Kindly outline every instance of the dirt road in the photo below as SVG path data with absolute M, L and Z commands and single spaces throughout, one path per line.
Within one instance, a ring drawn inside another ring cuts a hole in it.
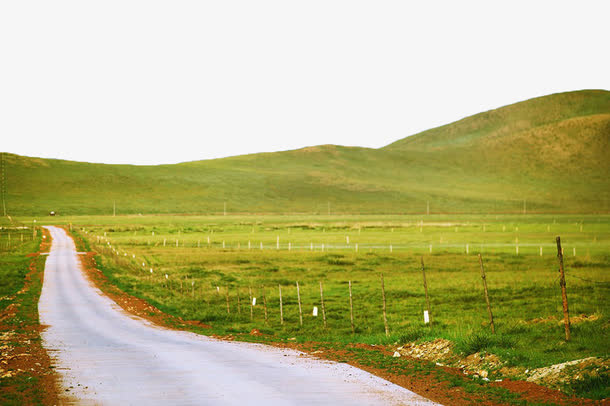
M 62 380 L 62 399 L 64 403 L 140 405 L 165 404 L 221 405 L 270 404 L 335 404 L 364 405 L 415 404 L 427 405 L 433 403 L 405 389 L 348 365 L 312 359 L 296 351 L 279 349 L 261 345 L 221 341 L 187 332 L 173 331 L 156 326 L 147 321 L 128 314 L 91 284 L 82 273 L 73 242 L 61 228 L 49 227 L 53 240 L 52 248 L 46 263 L 44 281 L 39 307 L 41 323 L 48 326 L 43 335 L 43 344 L 50 351 Z

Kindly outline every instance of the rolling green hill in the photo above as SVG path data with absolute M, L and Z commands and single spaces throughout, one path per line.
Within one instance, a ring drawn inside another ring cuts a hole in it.
M 329 207 L 332 214 L 351 213 L 410 213 L 425 212 L 429 201 L 430 212 L 521 212 L 525 204 L 527 212 L 609 212 L 610 206 L 610 91 L 589 90 L 545 96 L 472 116 L 451 124 L 408 137 L 380 149 L 374 149 L 326 145 L 290 151 L 249 155 L 171 165 L 143 166 L 93 164 L 4 154 L 7 213 L 15 215 L 42 215 L 53 209 L 61 214 L 111 214 L 116 201 L 117 214 L 138 213 L 222 213 L 226 202 L 227 213 L 328 213 Z

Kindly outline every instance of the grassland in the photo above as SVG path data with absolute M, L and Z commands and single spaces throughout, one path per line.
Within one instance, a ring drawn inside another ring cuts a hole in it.
M 64 215 L 87 214 L 112 214 L 115 206 L 118 214 L 159 213 L 222 214 L 225 208 L 229 214 L 399 214 L 438 213 L 610 213 L 610 164 L 605 153 L 610 149 L 610 91 L 591 90 L 552 95 L 530 100 L 476 115 L 448 125 L 406 138 L 380 149 L 325 145 L 290 151 L 249 155 L 172 165 L 149 166 L 107 165 L 23 157 L 4 153 L 7 187 L 6 201 L 8 213 L 12 215 L 42 215 L 52 210 Z
M 255 328 L 280 340 L 289 339 L 385 344 L 443 337 L 454 341 L 466 354 L 482 350 L 493 352 L 513 365 L 533 368 L 590 356 L 608 357 L 607 337 L 609 278 L 610 217 L 606 216 L 444 216 L 256 217 L 180 217 L 136 216 L 128 217 L 84 217 L 61 219 L 81 232 L 93 249 L 102 254 L 97 261 L 112 281 L 126 291 L 147 300 L 167 312 L 188 319 L 211 324 L 213 334 L 245 334 Z M 571 314 L 581 321 L 573 324 L 573 340 L 564 344 L 555 236 L 562 235 Z M 490 335 L 477 254 L 483 255 L 498 334 Z M 424 258 L 431 305 L 432 325 L 423 325 L 424 295 L 420 258 Z M 384 336 L 380 275 L 384 273 L 390 337 Z M 351 331 L 347 282 L 352 280 L 356 334 Z M 326 329 L 321 318 L 320 281 L 323 285 L 327 325 Z M 299 281 L 304 321 L 300 327 L 296 285 Z M 258 299 L 250 321 L 249 288 Z M 284 324 L 280 324 L 279 285 L 282 289 Z M 269 320 L 265 321 L 262 296 L 264 286 Z M 313 306 L 319 307 L 319 317 L 312 316 Z M 486 337 L 482 343 L 476 341 L 482 334 Z M 227 310 L 227 288 L 229 297 L 229 314 Z
M 38 301 L 42 285 L 42 277 L 44 266 L 44 257 L 29 255 L 39 251 L 42 239 L 40 234 L 35 237 L 31 229 L 24 229 L 25 225 L 17 223 L 6 218 L 0 218 L 0 249 L 0 268 L 0 348 L 0 403 L 4 405 L 43 404 L 53 404 L 57 402 L 55 386 L 55 380 L 48 355 L 42 347 L 39 334 Z M 9 241 L 9 232 L 14 237 Z

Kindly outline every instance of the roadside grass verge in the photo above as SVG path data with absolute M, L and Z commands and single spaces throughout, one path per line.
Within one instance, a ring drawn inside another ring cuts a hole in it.
M 0 253 L 0 293 L 2 297 L 2 307 L 0 321 L 0 339 L 2 347 L 0 373 L 0 403 L 4 405 L 30 405 L 57 404 L 57 391 L 55 374 L 51 366 L 49 357 L 42 345 L 40 336 L 41 326 L 39 325 L 38 306 L 46 257 L 38 255 L 28 255 L 49 247 L 47 243 L 40 244 L 43 238 L 39 237 L 32 241 L 26 242 L 16 247 L 10 252 Z

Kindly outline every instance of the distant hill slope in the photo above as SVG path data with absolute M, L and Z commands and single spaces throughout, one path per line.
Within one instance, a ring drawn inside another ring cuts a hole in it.
M 6 203 L 9 215 L 43 214 L 51 210 L 64 214 L 111 214 L 115 200 L 118 213 L 222 213 L 226 201 L 228 213 L 327 213 L 330 205 L 330 213 L 424 213 L 428 201 L 432 212 L 520 212 L 525 199 L 528 211 L 549 212 L 610 212 L 610 91 L 592 90 L 551 95 L 526 101 L 469 117 L 454 123 L 405 138 L 383 148 L 374 149 L 326 145 L 291 151 L 249 155 L 171 165 L 149 166 L 107 165 L 25 157 L 4 153 L 7 187 Z

